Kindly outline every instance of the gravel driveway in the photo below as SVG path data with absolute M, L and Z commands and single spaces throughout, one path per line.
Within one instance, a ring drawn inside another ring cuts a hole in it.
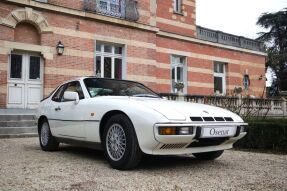
M 0 190 L 30 190 L 125 190 L 205 190 L 287 190 L 287 155 L 279 155 L 233 151 L 227 151 L 218 159 L 214 161 L 199 161 L 192 157 L 145 157 L 143 161 L 138 168 L 132 171 L 119 171 L 110 168 L 103 156 L 102 152 L 65 145 L 61 145 L 60 151 L 51 153 L 41 151 L 39 147 L 37 138 L 20 138 L 16 139 L 0 139 Z

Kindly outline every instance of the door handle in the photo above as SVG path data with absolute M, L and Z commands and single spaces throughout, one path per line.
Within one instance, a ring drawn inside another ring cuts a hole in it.
M 59 106 L 55 108 L 55 111 L 60 111 L 61 109 Z

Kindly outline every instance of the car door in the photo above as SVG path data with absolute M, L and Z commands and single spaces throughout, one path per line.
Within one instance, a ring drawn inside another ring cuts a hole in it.
M 85 132 L 82 124 L 83 118 L 78 109 L 81 108 L 82 100 L 84 99 L 84 95 L 80 84 L 77 80 L 63 85 L 58 90 L 54 95 L 52 99 L 51 106 L 51 120 L 50 118 L 52 131 L 55 135 L 55 136 L 68 138 L 80 140 L 85 140 Z M 80 101 L 76 104 L 75 101 L 65 100 L 64 97 L 64 93 L 67 91 L 77 92 L 79 96 Z

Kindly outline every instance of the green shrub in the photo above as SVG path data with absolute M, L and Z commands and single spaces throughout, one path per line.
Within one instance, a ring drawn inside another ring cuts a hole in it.
M 247 135 L 236 143 L 235 143 L 234 147 L 237 148 L 248 149 L 252 149 L 269 150 L 277 152 L 282 152 L 287 153 L 287 119 L 257 119 L 255 120 L 250 120 L 248 121 L 249 125 L 247 128 Z

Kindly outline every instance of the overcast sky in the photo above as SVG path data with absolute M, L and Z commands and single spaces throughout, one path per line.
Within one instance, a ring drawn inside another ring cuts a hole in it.
M 196 0 L 196 13 L 197 25 L 237 35 L 252 38 L 256 38 L 258 32 L 262 31 L 262 29 L 255 25 L 258 18 L 262 13 L 267 12 L 275 12 L 281 10 L 285 7 L 287 7 L 287 0 Z

